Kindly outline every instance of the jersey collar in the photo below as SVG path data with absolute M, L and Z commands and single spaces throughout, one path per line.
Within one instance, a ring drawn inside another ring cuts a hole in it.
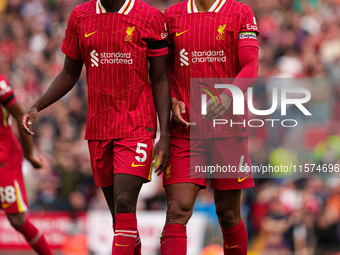
M 212 6 L 210 8 L 208 12 L 218 12 L 227 0 L 216 0 Z M 188 0 L 187 9 L 188 13 L 194 13 L 199 12 L 195 3 L 195 0 Z
M 126 15 L 130 12 L 134 5 L 135 1 L 136 0 L 126 0 L 121 9 L 117 12 L 121 14 L 126 14 Z M 102 4 L 100 0 L 97 0 L 96 5 L 96 13 L 99 14 L 106 13 L 106 11 Z

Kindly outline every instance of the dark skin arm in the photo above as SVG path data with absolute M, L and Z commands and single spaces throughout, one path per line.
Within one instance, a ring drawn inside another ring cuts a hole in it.
M 44 94 L 27 110 L 22 119 L 22 127 L 27 134 L 31 135 L 35 135 L 30 129 L 33 122 L 37 116 L 39 111 L 40 111 L 52 104 L 61 98 L 70 91 L 78 80 L 82 69 L 83 63 L 66 56 L 64 62 L 64 66 L 62 70 L 54 79 Z
M 7 108 L 10 114 L 14 117 L 16 121 L 18 126 L 18 130 L 22 143 L 23 150 L 24 156 L 32 165 L 35 169 L 42 168 L 42 165 L 43 167 L 41 160 L 33 155 L 33 144 L 32 137 L 31 137 L 24 132 L 21 128 L 21 122 L 24 111 L 21 105 L 17 102 L 14 103 L 14 104 Z
M 166 54 L 165 56 L 155 57 L 150 57 L 149 60 L 150 64 L 151 82 L 154 98 L 157 113 L 159 118 L 160 126 L 160 138 L 154 148 L 153 162 L 155 162 L 159 154 L 160 157 L 160 162 L 155 171 L 158 176 L 162 173 L 167 166 L 170 156 L 170 133 L 169 129 L 170 111 L 170 94 L 168 78 L 167 71 L 167 66 L 168 58 Z

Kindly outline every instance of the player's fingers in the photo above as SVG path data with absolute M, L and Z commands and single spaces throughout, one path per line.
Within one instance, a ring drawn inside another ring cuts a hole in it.
M 166 166 L 165 162 L 166 160 L 166 158 L 164 154 L 162 153 L 160 153 L 160 162 L 155 171 L 157 174 L 157 176 L 161 175 L 161 174 L 164 170 Z
M 190 123 L 184 120 L 181 113 L 181 109 L 179 105 L 175 107 L 174 106 L 173 113 L 174 118 L 180 126 L 187 127 L 191 124 Z M 185 110 L 185 107 L 184 108 Z
M 32 125 L 36 117 L 36 114 L 31 113 L 30 115 L 29 113 L 28 125 Z
M 216 116 L 220 114 L 223 109 L 223 108 L 220 104 L 219 106 L 214 109 L 216 110 L 211 111 L 208 115 L 207 113 L 206 119 L 209 120 L 215 118 L 216 118 Z
M 212 118 L 212 117 L 216 115 L 215 112 L 216 110 L 217 112 L 220 107 L 219 103 L 218 105 L 214 105 L 208 109 L 207 113 L 204 118 L 208 120 Z
M 180 125 L 184 127 L 188 127 L 190 124 L 190 123 L 184 120 L 181 115 L 179 116 L 178 117 L 178 121 Z
M 39 169 L 43 167 L 44 165 L 43 160 L 41 156 L 40 156 L 38 157 L 37 158 L 37 168 L 39 168 Z
M 208 109 L 214 105 L 215 104 L 213 99 L 212 98 L 208 101 L 207 105 L 207 109 Z
M 22 127 L 24 131 L 25 132 L 30 135 L 34 135 L 34 132 L 30 131 L 30 129 L 29 129 L 31 125 L 32 122 L 30 123 L 29 124 L 30 114 L 25 114 L 23 117 L 22 123 Z
M 182 102 L 179 103 L 179 107 L 181 114 L 182 114 L 186 113 L 186 108 L 184 103 Z
M 214 119 L 217 119 L 224 115 L 227 111 L 227 109 L 223 108 L 220 112 L 220 113 L 215 116 Z
M 35 161 L 34 161 L 33 165 L 35 169 L 39 169 L 43 167 L 43 165 L 41 161 L 37 160 Z
M 156 168 L 154 172 L 157 173 L 158 176 L 158 172 L 160 168 L 162 158 L 162 154 L 160 153 L 159 153 L 160 157 L 158 165 L 157 164 Z
M 28 124 L 29 115 L 27 114 L 25 114 L 22 119 L 22 127 L 25 129 L 29 129 Z
M 157 144 L 154 149 L 153 154 L 152 162 L 153 164 L 156 163 L 158 154 L 159 152 L 157 146 Z
M 218 115 L 217 117 L 216 115 L 216 119 L 217 119 L 223 116 L 228 110 L 229 109 L 223 108 L 222 110 Z

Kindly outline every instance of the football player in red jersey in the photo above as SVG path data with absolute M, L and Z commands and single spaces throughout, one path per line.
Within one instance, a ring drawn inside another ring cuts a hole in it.
M 237 169 L 241 166 L 251 166 L 247 145 L 248 128 L 240 125 L 226 126 L 222 129 L 216 128 L 209 124 L 212 120 L 221 116 L 236 123 L 242 123 L 247 119 L 247 115 L 233 115 L 232 94 L 230 90 L 223 90 L 207 103 L 207 112 L 203 120 L 196 122 L 198 115 L 194 110 L 201 108 L 197 105 L 190 107 L 193 86 L 198 85 L 199 89 L 206 90 L 208 84 L 203 82 L 197 82 L 193 85 L 193 79 L 233 79 L 232 84 L 244 93 L 257 76 L 258 64 L 258 51 L 259 45 L 256 37 L 259 33 L 254 15 L 250 7 L 234 0 L 187 0 L 169 7 L 164 15 L 168 30 L 169 56 L 173 63 L 169 66 L 170 72 L 169 76 L 173 117 L 171 124 L 171 155 L 168 167 L 162 176 L 167 199 L 167 216 L 161 239 L 161 254 L 186 254 L 186 225 L 192 215 L 194 203 L 200 189 L 206 187 L 206 175 L 194 175 L 195 166 L 219 165 L 224 166 L 233 166 Z M 224 254 L 247 254 L 248 238 L 244 223 L 241 218 L 240 205 L 241 189 L 254 187 L 254 183 L 251 173 L 239 172 L 239 176 L 223 175 L 218 178 L 210 178 L 210 185 L 214 190 L 214 195 L 216 211 L 223 234 L 224 244 Z M 245 101 L 243 106 L 247 109 Z
M 143 183 L 150 180 L 151 174 L 151 164 L 160 154 L 160 162 L 155 171 L 160 174 L 167 165 L 170 154 L 169 122 L 170 116 L 170 94 L 167 73 L 167 57 L 168 51 L 164 18 L 160 11 L 139 0 L 92 0 L 76 7 L 71 13 L 63 42 L 61 48 L 66 55 L 63 69 L 52 82 L 47 90 L 27 112 L 23 119 L 23 126 L 27 133 L 33 134 L 29 129 L 37 115 L 40 111 L 59 99 L 71 89 L 77 81 L 84 63 L 86 68 L 88 91 L 88 102 L 86 132 L 85 137 L 88 142 L 94 179 L 97 186 L 102 188 L 114 220 L 114 227 L 113 254 L 140 254 L 141 245 L 137 228 L 136 211 L 136 203 L 139 192 Z M 155 105 L 160 123 L 160 139 L 153 150 L 153 141 L 156 129 L 156 116 Z M 150 65 L 150 78 L 149 73 L 148 61 Z
M 23 155 L 31 163 L 34 168 L 38 169 L 42 167 L 42 161 L 33 155 L 33 145 L 31 137 L 24 133 L 21 129 L 21 121 L 24 111 L 18 102 L 7 80 L 0 73 L 0 162 L 0 209 L 3 209 L 12 226 L 24 236 L 30 246 L 39 254 L 46 255 L 53 254 L 47 243 L 43 234 L 26 218 L 25 213 L 28 209 L 26 191 L 22 173 L 22 165 Z M 11 130 L 9 122 L 9 113 L 13 116 L 17 122 L 23 149 Z

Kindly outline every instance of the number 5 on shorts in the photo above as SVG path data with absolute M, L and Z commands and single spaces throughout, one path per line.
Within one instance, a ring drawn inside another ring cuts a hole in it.
M 147 148 L 147 144 L 141 143 L 137 143 L 136 152 L 136 153 L 141 154 L 143 155 L 142 159 L 140 156 L 135 156 L 135 159 L 139 162 L 145 162 L 147 158 L 147 154 L 145 150 L 143 150 L 143 148 Z

